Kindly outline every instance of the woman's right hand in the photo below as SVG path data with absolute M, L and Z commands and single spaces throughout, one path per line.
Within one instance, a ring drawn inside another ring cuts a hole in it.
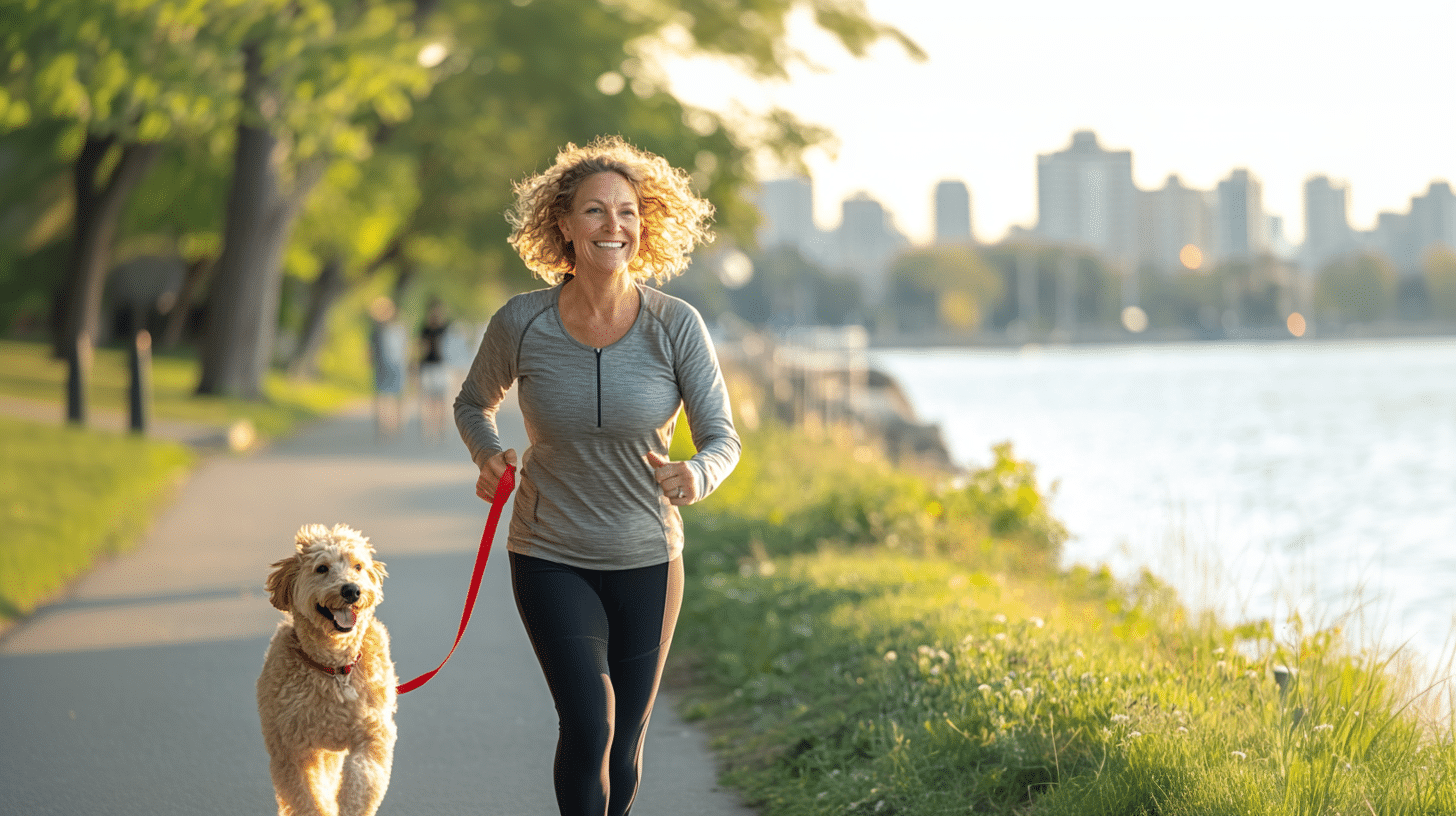
M 513 466 L 517 465 L 517 455 L 515 449 L 508 449 L 489 458 L 481 469 L 479 478 L 476 484 L 476 495 L 488 502 L 493 500 L 497 486 L 508 465 Z

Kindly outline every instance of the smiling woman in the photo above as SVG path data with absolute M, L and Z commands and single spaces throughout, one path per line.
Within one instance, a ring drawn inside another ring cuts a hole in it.
M 569 143 L 560 151 L 553 167 L 516 185 L 517 204 L 507 217 L 515 232 L 509 240 L 528 267 L 542 280 L 554 284 L 576 271 L 576 250 L 559 226 L 571 211 L 573 200 L 586 180 L 601 173 L 612 173 L 629 183 L 637 198 L 641 226 L 638 253 L 629 266 L 635 276 L 661 283 L 685 271 L 694 246 L 713 240 L 709 225 L 715 208 L 692 192 L 688 173 L 672 166 L 663 158 L 637 149 L 619 137 L 600 137 L 582 148 Z

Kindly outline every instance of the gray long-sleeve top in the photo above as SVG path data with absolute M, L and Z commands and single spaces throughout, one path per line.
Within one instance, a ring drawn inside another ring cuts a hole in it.
M 742 448 L 732 421 L 727 389 L 707 330 L 698 312 L 684 301 L 638 283 L 641 307 L 635 323 L 619 341 L 599 350 L 579 342 L 565 330 L 557 304 L 562 285 L 514 296 L 493 316 L 453 408 L 457 425 L 477 467 L 503 449 L 494 418 L 500 403 L 514 382 L 530 445 L 521 461 L 508 541 L 509 551 L 589 569 L 628 569 L 664 563 L 682 554 L 683 534 L 680 513 L 663 495 L 644 456 L 651 450 L 666 458 L 680 408 L 684 410 L 697 453 L 687 462 L 700 498 L 708 496 L 735 467 Z

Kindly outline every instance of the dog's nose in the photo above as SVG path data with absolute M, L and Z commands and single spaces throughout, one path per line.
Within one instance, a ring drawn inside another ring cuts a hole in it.
M 340 594 L 345 601 L 349 603 L 354 603 L 360 598 L 360 590 L 358 585 L 353 583 L 349 583 L 342 586 L 340 590 Z

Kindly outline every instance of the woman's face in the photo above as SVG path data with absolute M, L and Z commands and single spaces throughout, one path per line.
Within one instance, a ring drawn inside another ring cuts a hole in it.
M 625 272 L 637 254 L 641 229 L 638 199 L 634 189 L 624 177 L 614 172 L 601 172 L 588 177 L 578 187 L 569 212 L 557 223 L 564 238 L 574 245 L 576 274 Z

